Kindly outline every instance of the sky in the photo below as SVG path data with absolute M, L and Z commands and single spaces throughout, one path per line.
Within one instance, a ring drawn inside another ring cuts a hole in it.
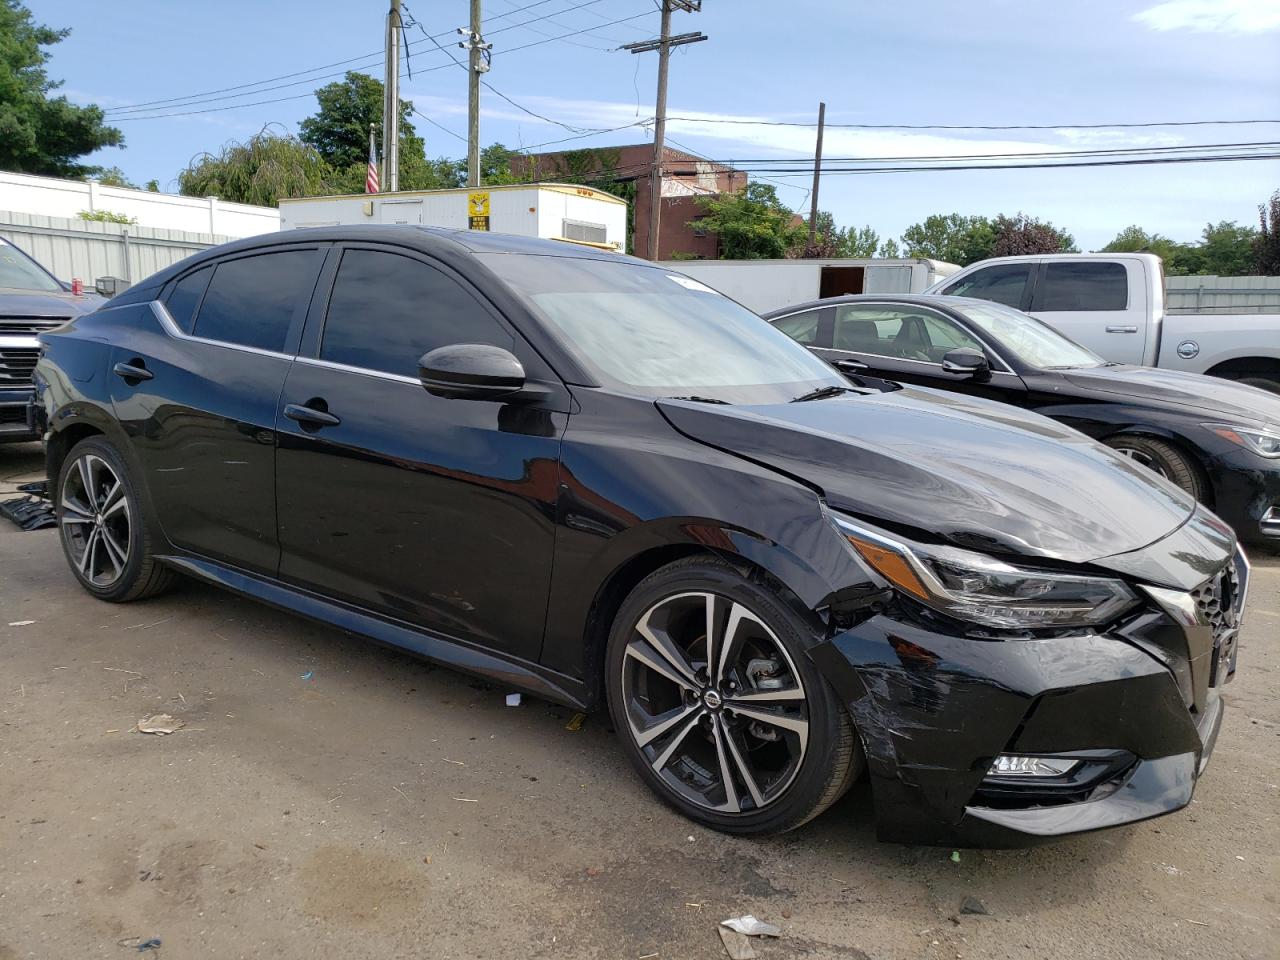
M 723 162 L 812 158 L 818 101 L 826 102 L 825 157 L 918 157 L 1280 141 L 1280 0 L 918 0 L 905 4 L 844 0 L 704 0 L 701 13 L 674 13 L 673 32 L 702 31 L 709 40 L 676 48 L 671 57 L 668 117 L 667 143 Z M 164 190 L 177 191 L 176 175 L 193 157 L 271 125 L 292 132 L 317 106 L 311 91 L 354 68 L 380 76 L 386 0 L 177 1 L 171 0 L 27 0 L 38 20 L 73 32 L 53 49 L 48 71 L 73 102 L 100 104 L 125 135 L 127 145 L 93 154 L 91 162 L 122 168 L 135 183 L 156 178 Z M 1130 223 L 1181 241 L 1196 240 L 1207 222 L 1257 223 L 1257 207 L 1280 185 L 1280 160 L 1147 166 L 825 175 L 819 203 L 842 226 L 869 225 L 885 238 L 932 213 L 1028 213 L 1068 230 L 1083 250 L 1097 249 Z M 556 148 L 651 143 L 658 56 L 617 50 L 618 45 L 658 35 L 657 0 L 484 0 L 485 34 L 494 47 L 489 83 L 530 113 L 484 90 L 480 139 L 518 148 L 574 137 Z M 450 33 L 468 19 L 468 0 L 404 0 L 408 12 L 426 30 L 410 29 L 412 77 L 402 78 L 402 96 L 436 124 L 415 117 L 429 155 L 465 156 L 466 76 L 425 34 L 459 55 Z M 812 170 L 795 174 L 768 173 L 786 205 L 807 213 Z M 1268 119 L 1260 124 L 1090 129 L 1062 125 Z M 856 129 L 837 125 L 1049 126 L 1005 131 Z

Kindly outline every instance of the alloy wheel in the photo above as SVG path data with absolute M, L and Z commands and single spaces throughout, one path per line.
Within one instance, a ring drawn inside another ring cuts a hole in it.
M 693 804 L 722 813 L 737 814 L 759 810 L 778 800 L 792 783 L 804 758 L 809 736 L 809 710 L 802 679 L 788 652 L 771 629 L 744 604 L 711 592 L 684 592 L 662 599 L 640 616 L 625 649 L 622 671 L 622 688 L 629 732 L 653 770 L 671 789 Z
M 104 588 L 114 585 L 123 574 L 129 558 L 131 537 L 130 508 L 123 484 L 111 466 L 102 457 L 86 452 L 67 471 L 60 494 L 60 522 L 70 560 L 84 579 L 93 586 Z
M 1129 447 L 1118 446 L 1112 448 L 1115 453 L 1130 459 L 1136 463 L 1149 469 L 1161 476 L 1169 479 L 1168 473 L 1160 461 L 1145 451 Z

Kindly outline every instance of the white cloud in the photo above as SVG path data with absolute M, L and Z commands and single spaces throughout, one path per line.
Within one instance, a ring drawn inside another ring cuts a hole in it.
M 1189 30 L 1197 32 L 1242 33 L 1256 33 L 1280 29 L 1280 0 L 1168 0 L 1145 9 L 1134 15 L 1133 19 L 1159 31 Z

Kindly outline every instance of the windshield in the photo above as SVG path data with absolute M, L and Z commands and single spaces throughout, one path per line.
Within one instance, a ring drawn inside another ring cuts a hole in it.
M 951 305 L 999 344 L 1030 366 L 1042 368 L 1085 368 L 1103 366 L 1105 361 L 1085 348 L 1068 339 L 1037 319 L 1014 309 L 986 301 L 962 300 Z
M 0 287 L 42 291 L 59 292 L 63 290 L 60 284 L 20 250 L 0 238 Z
M 666 269 L 633 262 L 516 254 L 480 255 L 484 263 L 525 298 L 579 360 L 602 384 L 645 396 L 684 397 L 748 404 L 781 402 L 825 386 L 847 386 L 847 382 L 822 361 L 755 314 L 695 280 Z

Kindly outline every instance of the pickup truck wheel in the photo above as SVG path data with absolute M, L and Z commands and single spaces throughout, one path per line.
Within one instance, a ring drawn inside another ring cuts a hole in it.
M 1204 501 L 1205 483 L 1198 467 L 1191 458 L 1173 445 L 1158 439 L 1133 435 L 1120 435 L 1105 439 L 1105 444 L 1121 455 L 1152 470 L 1178 486 L 1199 501 Z
M 1240 377 L 1236 382 L 1255 387 L 1276 394 L 1280 394 L 1280 381 L 1262 377 L 1252 377 Z

